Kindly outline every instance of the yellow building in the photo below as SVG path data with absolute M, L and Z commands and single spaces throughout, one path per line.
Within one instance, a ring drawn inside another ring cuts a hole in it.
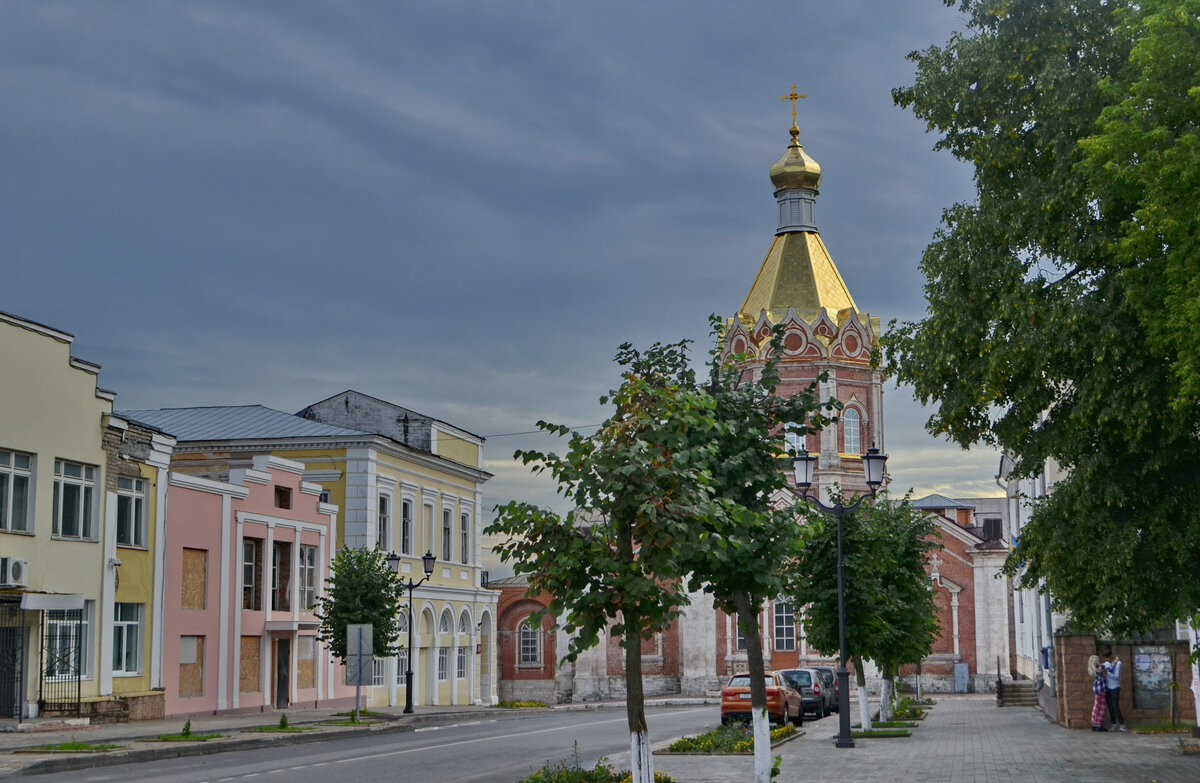
M 337 537 L 338 546 L 373 547 L 399 554 L 401 579 L 419 582 L 424 577 L 421 556 L 429 551 L 436 559 L 433 574 L 413 592 L 413 648 L 393 658 L 376 661 L 369 696 L 372 706 L 405 704 L 405 673 L 412 664 L 415 705 L 492 704 L 497 701 L 495 626 L 497 594 L 485 588 L 481 557 L 482 485 L 491 475 L 483 470 L 483 438 L 444 422 L 352 390 L 312 405 L 296 415 L 257 406 L 122 411 L 124 417 L 177 436 L 172 469 L 222 481 L 230 469 L 248 465 L 254 454 L 269 453 L 304 464 L 304 479 L 321 484 L 327 494 L 325 500 L 341 508 Z M 407 647 L 407 612 L 401 612 L 401 647 Z
M 72 716 L 149 717 L 161 713 L 161 646 L 157 635 L 162 611 L 155 588 L 162 541 L 160 515 L 166 486 L 165 473 L 174 440 L 144 428 L 133 428 L 110 413 L 115 395 L 96 386 L 100 367 L 71 356 L 72 335 L 19 317 L 0 313 L 0 464 L 0 717 Z

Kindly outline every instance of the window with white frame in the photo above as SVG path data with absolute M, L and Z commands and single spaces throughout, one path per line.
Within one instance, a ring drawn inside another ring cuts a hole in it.
M 403 633 L 407 633 L 409 621 L 408 612 L 408 608 L 406 605 L 400 612 L 397 617 L 398 630 Z
M 852 407 L 846 407 L 841 415 L 843 430 L 843 448 L 845 454 L 857 454 L 861 452 L 861 424 L 859 411 Z
M 261 584 L 262 572 L 263 540 L 256 538 L 243 538 L 242 572 L 242 608 L 249 610 L 262 610 L 262 597 Z
M 117 509 L 116 532 L 117 544 L 135 547 L 146 547 L 145 520 L 145 481 L 139 478 L 117 477 Z
M 541 642 L 540 627 L 535 627 L 527 618 L 519 625 L 518 630 L 520 653 L 519 661 L 520 665 L 527 666 L 539 665 L 541 661 Z
M 8 450 L 0 450 L 0 530 L 15 532 L 30 532 L 29 513 L 30 486 L 32 479 L 32 455 Z
M 299 573 L 300 609 L 305 611 L 314 609 L 316 605 L 317 563 L 317 557 L 318 547 L 309 545 L 299 545 Z
M 377 531 L 377 548 L 381 550 L 388 551 L 392 550 L 391 543 L 391 499 L 389 495 L 384 494 L 380 494 L 378 498 Z
M 456 679 L 465 679 L 467 676 L 467 648 L 464 646 L 458 646 L 456 654 Z
M 453 620 L 449 610 L 444 610 L 440 618 L 439 625 L 439 633 L 448 634 L 453 633 Z
M 796 649 L 796 630 L 794 608 L 792 600 L 780 598 L 774 602 L 774 649 L 781 651 L 791 651 Z
M 442 517 L 442 559 L 448 562 L 453 560 L 451 549 L 452 545 L 452 510 L 444 507 Z
M 464 512 L 460 516 L 460 560 L 462 564 L 468 564 L 470 551 L 470 517 L 468 513 Z
M 409 664 L 409 651 L 406 649 L 400 649 L 396 658 L 397 663 L 396 674 L 396 685 L 406 685 L 406 674 Z
M 445 681 L 449 679 L 449 657 L 450 649 L 447 647 L 438 648 L 437 669 L 437 681 Z
M 469 617 L 466 611 L 463 611 L 459 618 L 457 630 L 460 635 L 470 634 L 470 622 Z
M 732 619 L 735 631 L 735 650 L 740 651 L 744 651 L 747 649 L 746 642 L 746 638 L 742 627 L 738 615 L 734 615 Z
M 401 540 L 400 544 L 401 552 L 405 554 L 412 554 L 412 538 L 413 506 L 412 501 L 406 499 L 401 502 Z
M 114 603 L 113 632 L 113 674 L 138 674 L 141 670 L 141 652 L 143 605 L 131 603 Z
M 56 458 L 55 463 L 55 480 L 53 500 L 53 534 L 60 537 L 95 541 L 94 504 L 97 468 Z
M 386 685 L 386 668 L 387 658 L 375 657 L 372 662 L 372 686 L 378 687 Z
M 427 550 L 432 551 L 432 547 L 435 540 L 434 535 L 434 509 L 432 504 L 423 505 L 424 520 L 423 518 L 424 526 L 423 535 L 425 536 L 423 544 Z M 418 545 L 418 552 L 422 546 Z
M 88 678 L 91 672 L 91 642 L 90 625 L 95 601 L 87 600 L 82 610 L 47 610 L 45 614 L 43 666 L 47 680 L 77 677 Z

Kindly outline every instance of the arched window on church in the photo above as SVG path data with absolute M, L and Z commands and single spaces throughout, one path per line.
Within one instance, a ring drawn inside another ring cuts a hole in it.
M 860 435 L 861 429 L 860 414 L 855 408 L 847 407 L 841 412 L 841 418 L 843 430 L 843 453 L 852 454 L 861 454 L 861 439 Z
M 518 632 L 520 656 L 519 661 L 521 666 L 537 666 L 541 661 L 541 647 L 540 628 L 534 627 L 527 618 L 518 627 Z

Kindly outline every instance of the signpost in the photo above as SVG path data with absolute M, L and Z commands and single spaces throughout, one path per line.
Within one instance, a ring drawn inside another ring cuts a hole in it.
M 348 624 L 346 639 L 347 643 L 346 674 L 346 683 L 356 685 L 353 721 L 358 722 L 361 699 L 361 688 L 363 681 L 373 673 L 373 626 L 369 624 Z

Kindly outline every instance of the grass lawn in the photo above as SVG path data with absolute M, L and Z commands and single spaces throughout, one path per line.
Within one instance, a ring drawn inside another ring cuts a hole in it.
M 123 746 L 113 743 L 96 743 L 80 742 L 76 741 L 36 746 L 28 749 L 28 752 L 104 752 L 122 748 Z
M 886 728 L 882 729 L 878 729 L 851 731 L 851 738 L 895 738 L 911 736 L 911 732 L 906 729 L 897 729 Z

